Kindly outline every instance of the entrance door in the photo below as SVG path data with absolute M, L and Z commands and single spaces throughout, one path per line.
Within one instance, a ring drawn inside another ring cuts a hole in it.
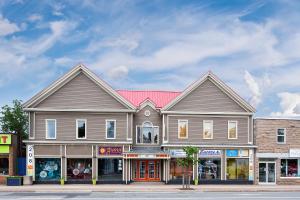
M 158 160 L 137 160 L 133 162 L 134 168 L 133 166 L 134 171 L 133 174 L 135 174 L 134 179 L 136 181 L 159 181 L 160 179 L 160 161 Z
M 276 180 L 276 166 L 275 162 L 260 162 L 259 165 L 259 183 L 263 183 L 261 184 L 268 183 L 275 184 Z

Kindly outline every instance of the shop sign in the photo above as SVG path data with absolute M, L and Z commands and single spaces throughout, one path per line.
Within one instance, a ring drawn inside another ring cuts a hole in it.
M 99 155 L 122 155 L 122 147 L 119 146 L 115 147 L 101 147 L 100 145 L 99 150 Z
M 247 152 L 249 152 L 249 180 L 252 181 L 254 180 L 254 154 L 252 149 L 251 149 Z
M 176 150 L 170 150 L 170 153 L 171 157 L 174 157 L 177 158 L 175 157 L 179 158 L 186 157 L 186 155 L 185 151 L 181 150 L 183 149 L 178 149 Z
M 0 134 L 0 145 L 6 145 L 11 144 L 11 135 L 9 134 Z
M 0 153 L 9 153 L 9 145 L 0 145 Z
M 227 149 L 226 152 L 226 156 L 229 157 L 238 157 L 239 155 L 239 150 L 235 149 Z
M 34 154 L 34 150 L 33 145 L 27 145 L 27 176 L 33 176 L 33 170 Z
M 217 156 L 221 156 L 222 152 L 221 150 L 200 150 L 199 153 L 199 157 L 208 157 Z
M 289 151 L 289 155 L 290 157 L 299 158 L 300 156 L 300 149 L 290 149 Z

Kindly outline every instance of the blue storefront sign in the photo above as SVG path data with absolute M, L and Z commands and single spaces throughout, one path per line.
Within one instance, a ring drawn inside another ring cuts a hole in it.
M 229 157 L 238 157 L 239 155 L 239 150 L 235 149 L 227 149 L 226 152 L 226 156 Z

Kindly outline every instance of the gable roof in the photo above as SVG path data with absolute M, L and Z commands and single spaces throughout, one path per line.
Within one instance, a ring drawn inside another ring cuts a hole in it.
M 118 90 L 116 91 L 126 99 L 131 102 L 134 106 L 138 107 L 146 101 L 148 100 L 152 102 L 155 106 L 157 108 L 162 108 L 170 102 L 179 95 L 181 94 L 181 92 L 167 91 L 152 91 L 144 90 L 146 91 L 138 90 L 139 91 L 131 90 Z
M 255 108 L 253 107 L 233 90 L 220 79 L 210 71 L 209 71 L 201 78 L 193 83 L 189 86 L 179 95 L 166 105 L 162 108 L 162 111 L 166 111 L 171 108 L 187 96 L 207 80 L 209 79 L 214 84 L 220 89 L 230 98 L 233 100 L 246 111 L 249 112 L 255 112 Z
M 65 85 L 67 83 L 70 81 L 80 73 L 82 72 L 90 79 L 119 102 L 123 105 L 129 109 L 135 110 L 135 106 L 133 105 L 122 96 L 118 93 L 110 86 L 87 68 L 84 65 L 80 64 L 73 68 L 67 73 L 61 77 L 49 86 L 38 93 L 26 102 L 23 105 L 24 108 L 29 108 L 41 102 L 49 96 Z

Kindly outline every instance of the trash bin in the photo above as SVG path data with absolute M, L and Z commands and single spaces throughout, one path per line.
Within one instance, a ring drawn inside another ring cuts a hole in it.
M 31 176 L 23 176 L 23 185 L 32 185 L 33 183 L 33 177 Z

